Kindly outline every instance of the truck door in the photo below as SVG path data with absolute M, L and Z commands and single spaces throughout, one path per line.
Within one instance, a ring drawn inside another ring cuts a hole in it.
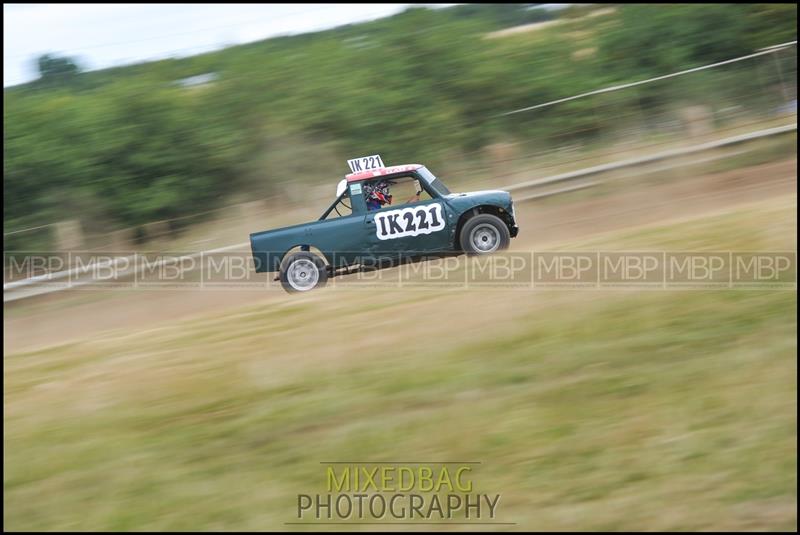
M 376 257 L 391 259 L 406 257 L 417 257 L 449 250 L 455 226 L 452 211 L 447 202 L 434 191 L 430 191 L 425 181 L 418 181 L 423 190 L 419 201 L 413 199 L 415 176 L 390 179 L 396 183 L 391 186 L 393 195 L 393 203 L 378 210 L 368 211 L 364 217 L 364 225 L 367 230 L 367 238 L 370 252 Z M 407 178 L 406 188 L 401 187 Z

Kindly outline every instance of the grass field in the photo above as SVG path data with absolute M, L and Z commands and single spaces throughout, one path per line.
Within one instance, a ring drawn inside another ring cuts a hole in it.
M 6 355 L 4 362 L 4 527 L 8 530 L 275 530 L 294 520 L 297 494 L 325 491 L 320 461 L 413 459 L 481 461 L 473 477 L 480 492 L 501 494 L 497 518 L 510 530 L 795 530 L 797 526 L 797 290 L 616 291 L 395 289 L 376 295 L 343 286 L 147 329 L 114 331 L 89 339 L 34 352 Z M 796 198 L 782 198 L 699 218 L 558 244 L 563 249 L 796 250 Z

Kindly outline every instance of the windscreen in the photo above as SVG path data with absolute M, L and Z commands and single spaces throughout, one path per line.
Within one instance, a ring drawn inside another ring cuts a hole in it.
M 447 195 L 451 193 L 447 187 L 434 175 L 425 167 L 420 167 L 417 171 L 425 180 L 430 186 L 434 190 L 441 195 Z

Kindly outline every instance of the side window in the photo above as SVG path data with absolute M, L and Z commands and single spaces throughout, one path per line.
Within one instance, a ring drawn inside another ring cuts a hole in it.
M 340 217 L 348 216 L 352 214 L 352 203 L 347 192 L 331 207 L 325 218 L 327 220 L 334 219 Z
M 393 177 L 389 179 L 377 179 L 364 183 L 364 193 L 369 211 L 431 200 L 431 196 L 425 190 L 425 185 L 410 174 L 409 176 Z

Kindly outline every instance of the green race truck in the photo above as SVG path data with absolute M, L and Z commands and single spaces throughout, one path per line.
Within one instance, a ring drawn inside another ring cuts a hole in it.
M 423 165 L 416 164 L 384 167 L 379 156 L 350 160 L 352 172 L 339 182 L 335 200 L 317 221 L 250 234 L 250 240 L 256 272 L 277 272 L 283 288 L 290 293 L 307 291 L 325 284 L 328 278 L 368 267 L 382 268 L 427 258 L 462 254 L 483 255 L 506 249 L 518 231 L 511 194 L 500 190 L 453 193 Z M 392 190 L 413 187 L 411 198 L 399 203 L 393 202 Z

